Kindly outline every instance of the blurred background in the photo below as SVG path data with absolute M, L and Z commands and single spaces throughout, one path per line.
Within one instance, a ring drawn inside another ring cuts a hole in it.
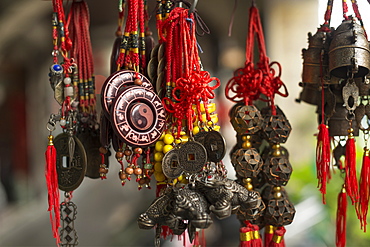
M 47 195 L 44 171 L 44 153 L 46 149 L 48 132 L 45 127 L 50 114 L 57 112 L 59 106 L 55 101 L 48 80 L 49 67 L 52 63 L 51 1 L 35 0 L 0 0 L 0 111 L 2 115 L 0 122 L 0 246 L 55 246 L 47 210 Z M 287 98 L 276 97 L 276 102 L 285 113 L 293 128 L 285 147 L 289 150 L 293 173 L 286 189 L 297 210 L 293 224 L 287 227 L 286 246 L 335 246 L 335 220 L 337 195 L 341 187 L 340 174 L 335 175 L 328 188 L 327 205 L 322 205 L 316 179 L 315 163 L 315 136 L 317 125 L 315 107 L 295 101 L 301 89 L 298 85 L 301 79 L 302 63 L 301 49 L 308 47 L 307 32 L 314 33 L 322 23 L 327 1 L 323 0 L 255 0 L 263 21 L 268 55 L 272 61 L 278 61 L 282 66 L 282 80 L 286 85 L 290 94 Z M 128 182 L 123 188 L 117 175 L 119 166 L 111 155 L 110 170 L 107 180 L 85 178 L 82 184 L 74 193 L 73 201 L 77 206 L 78 213 L 75 225 L 79 238 L 79 246 L 153 246 L 154 231 L 139 230 L 136 222 L 137 216 L 147 208 L 155 197 L 154 190 L 145 189 L 138 191 L 135 182 Z M 217 0 L 199 0 L 197 7 L 199 13 L 211 31 L 210 35 L 199 37 L 198 41 L 204 52 L 201 56 L 204 67 L 213 76 L 219 77 L 224 87 L 234 70 L 242 66 L 245 60 L 245 43 L 248 21 L 248 11 L 252 1 L 244 0 L 235 1 Z M 109 75 L 109 60 L 117 26 L 118 0 L 101 1 L 87 0 L 90 10 L 91 24 L 90 29 L 94 55 L 95 73 L 102 80 Z M 206 232 L 208 246 L 238 246 L 239 236 L 239 222 L 233 216 L 225 220 L 215 222 Z M 370 246 L 370 235 L 362 232 L 353 207 L 348 205 L 347 246 Z M 225 99 L 223 89 L 219 89 L 217 99 L 220 124 L 229 149 L 235 145 L 235 133 L 230 124 L 227 113 L 233 104 Z M 368 1 L 358 0 L 366 27 L 370 24 L 366 14 L 370 11 Z M 332 18 L 332 26 L 337 27 L 341 21 L 341 6 L 336 5 L 333 12 L 340 15 Z M 183 246 L 181 241 L 163 241 L 163 246 Z M 228 165 L 230 179 L 235 176 L 228 156 L 223 161 Z M 154 1 L 149 0 L 149 10 L 154 24 Z M 228 36 L 230 21 L 234 13 L 234 19 L 231 36 Z

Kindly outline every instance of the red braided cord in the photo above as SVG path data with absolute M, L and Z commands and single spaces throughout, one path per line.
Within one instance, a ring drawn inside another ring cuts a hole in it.
M 347 16 L 348 10 L 348 6 L 346 0 L 342 0 L 342 2 L 343 16 L 344 20 L 349 20 L 349 17 Z
M 234 77 L 230 79 L 226 86 L 225 91 L 226 97 L 230 100 L 236 102 L 244 101 L 245 105 L 250 105 L 256 100 L 260 100 L 267 101 L 271 107 L 273 116 L 276 112 L 274 102 L 275 93 L 286 98 L 288 95 L 287 88 L 280 79 L 281 73 L 281 65 L 277 62 L 273 62 L 269 64 L 269 59 L 266 54 L 265 44 L 262 27 L 257 7 L 252 6 L 250 9 L 249 24 L 249 29 L 246 44 L 246 58 L 245 67 L 237 70 L 234 73 Z M 259 61 L 257 64 L 257 68 L 254 67 L 253 58 L 254 36 L 257 36 L 259 51 Z M 277 76 L 275 70 L 271 67 L 276 64 L 278 68 L 278 73 Z M 262 99 L 261 94 L 265 95 L 267 99 Z M 279 91 L 282 86 L 285 91 L 281 92 Z

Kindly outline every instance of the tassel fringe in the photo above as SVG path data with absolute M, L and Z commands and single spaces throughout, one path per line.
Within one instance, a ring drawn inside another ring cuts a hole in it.
M 58 179 L 56 167 L 56 150 L 54 146 L 52 141 L 53 137 L 51 134 L 48 138 L 49 142 L 47 149 L 45 153 L 46 163 L 45 174 L 48 192 L 48 206 L 49 204 L 48 210 L 50 213 L 50 220 L 52 227 L 53 236 L 56 240 L 58 247 L 60 242 L 59 230 L 60 224 L 60 211 L 59 196 Z
M 345 167 L 345 174 L 346 172 L 345 181 L 345 185 L 346 191 L 352 202 L 352 204 L 354 204 L 358 201 L 359 197 L 357 180 L 356 169 L 356 153 L 355 140 L 351 134 L 350 134 L 347 141 L 346 146 Z
M 326 204 L 325 198 L 326 192 L 326 186 L 329 180 L 330 176 L 330 156 L 331 152 L 330 143 L 330 138 L 329 133 L 328 126 L 324 124 L 320 124 L 318 128 L 319 128 L 319 133 L 317 138 L 316 155 L 316 164 L 318 184 L 319 189 L 322 194 L 323 205 L 324 204 Z
M 337 219 L 336 217 L 336 246 L 339 247 L 345 247 L 346 243 L 346 219 L 347 203 L 346 190 L 344 185 L 341 191 L 338 196 Z
M 366 232 L 367 220 L 367 216 L 369 203 L 370 195 L 370 163 L 369 150 L 365 147 L 364 152 L 363 161 L 360 180 L 359 201 L 357 205 L 356 206 L 356 210 L 361 223 L 361 229 L 365 232 Z

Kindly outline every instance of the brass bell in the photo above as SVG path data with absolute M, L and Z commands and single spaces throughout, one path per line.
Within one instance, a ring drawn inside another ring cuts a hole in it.
M 343 21 L 333 33 L 329 49 L 329 68 L 330 74 L 340 78 L 349 78 L 351 73 L 355 77 L 362 77 L 368 74 L 370 65 L 370 55 L 369 44 L 366 38 L 364 30 L 361 25 L 357 23 L 355 18 Z
M 348 111 L 344 106 L 343 108 L 343 104 L 339 103 L 340 104 L 336 104 L 334 113 L 328 121 L 329 131 L 330 136 L 347 136 L 348 134 L 347 129 L 348 131 L 349 125 L 348 117 L 349 113 Z M 359 134 L 359 130 L 358 125 L 355 119 L 353 119 L 352 122 L 352 127 L 354 130 L 353 134 L 354 136 L 358 136 Z
M 325 42 L 327 38 L 327 33 L 322 31 L 320 29 L 313 35 L 308 32 L 308 49 L 302 49 L 303 64 L 302 77 L 302 81 L 299 85 L 303 87 L 302 93 L 301 91 L 299 99 L 309 104 L 317 105 L 320 95 L 319 87 L 321 84 L 321 79 L 327 74 L 328 66 L 328 62 L 327 55 L 325 47 Z

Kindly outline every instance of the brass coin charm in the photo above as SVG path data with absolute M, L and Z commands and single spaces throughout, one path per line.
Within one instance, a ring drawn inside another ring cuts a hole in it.
M 225 141 L 223 137 L 219 132 L 215 131 L 210 131 L 205 135 L 203 144 L 207 152 L 208 160 L 212 162 L 218 162 L 222 160 L 225 155 L 226 151 L 226 146 Z
M 101 162 L 101 158 L 99 148 L 102 146 L 100 142 L 100 137 L 98 131 L 85 131 L 81 132 L 76 134 L 78 135 L 76 135 L 83 145 L 87 156 L 87 165 L 85 177 L 86 176 L 90 178 L 100 178 L 100 175 L 99 170 Z M 105 155 L 105 162 L 108 167 L 110 165 L 106 163 L 109 161 L 108 156 L 109 155 Z
M 57 153 L 56 162 L 58 177 L 58 181 L 59 189 L 67 192 L 75 190 L 81 183 L 85 175 L 86 171 L 87 158 L 86 153 L 82 144 L 78 138 L 74 136 L 70 137 L 67 133 L 62 133 L 57 136 L 54 140 L 54 144 Z M 74 138 L 73 139 L 75 143 L 74 148 L 73 155 L 70 155 L 70 138 Z
M 178 152 L 179 159 L 179 163 L 181 167 L 185 172 L 194 173 L 199 172 L 207 162 L 207 152 L 205 148 L 201 143 L 193 141 L 189 141 L 181 146 L 179 151 Z
M 174 179 L 178 177 L 183 173 L 183 169 L 180 167 L 179 162 L 178 153 L 178 149 L 172 149 L 165 154 L 162 161 L 162 169 L 163 173 L 167 178 Z
M 152 91 L 142 87 L 137 86 L 133 86 L 119 93 L 113 105 L 112 112 L 111 111 L 113 129 L 119 138 L 124 142 L 130 145 L 145 147 L 150 145 L 160 138 L 165 124 L 165 110 L 159 97 Z

